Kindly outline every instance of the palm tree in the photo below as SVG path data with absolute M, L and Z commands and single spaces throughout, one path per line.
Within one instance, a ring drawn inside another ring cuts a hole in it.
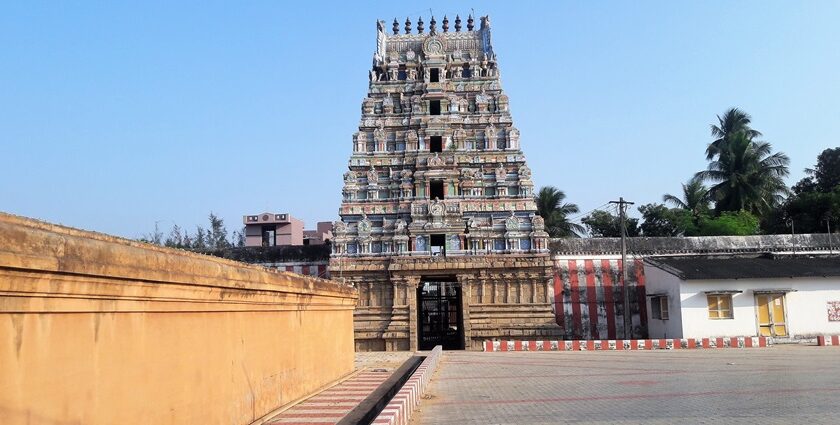
M 711 135 L 716 138 L 706 149 L 707 160 L 712 160 L 724 150 L 726 145 L 732 136 L 738 133 L 744 133 L 748 139 L 752 140 L 762 135 L 759 131 L 755 130 L 750 127 L 751 117 L 748 113 L 737 108 L 729 108 L 722 116 L 717 115 L 718 125 L 711 124 Z
M 789 192 L 782 179 L 789 174 L 789 158 L 782 152 L 773 153 L 770 143 L 753 141 L 747 131 L 740 131 L 728 136 L 727 144 L 718 154 L 718 159 L 710 163 L 707 169 L 696 174 L 697 178 L 715 183 L 708 191 L 715 204 L 716 212 L 745 210 L 760 215 L 770 210 L 781 202 L 784 195 Z
M 695 175 L 687 182 L 682 185 L 683 198 L 679 198 L 670 194 L 663 195 L 663 202 L 691 212 L 693 216 L 697 216 L 704 211 L 708 210 L 710 201 L 708 189 L 705 186 L 702 179 Z
M 580 211 L 576 204 L 566 203 L 562 203 L 566 196 L 564 192 L 552 186 L 541 187 L 536 199 L 538 214 L 545 219 L 546 230 L 551 237 L 578 237 L 585 232 L 585 228 L 579 224 L 570 222 L 567 217 Z

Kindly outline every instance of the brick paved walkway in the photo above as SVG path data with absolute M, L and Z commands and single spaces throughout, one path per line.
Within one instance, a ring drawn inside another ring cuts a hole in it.
M 781 346 L 760 350 L 718 350 L 631 352 L 556 352 L 512 353 L 447 352 L 432 381 L 429 392 L 413 422 L 417 424 L 528 424 L 573 423 L 671 424 L 675 423 L 746 424 L 840 423 L 840 350 L 828 347 Z

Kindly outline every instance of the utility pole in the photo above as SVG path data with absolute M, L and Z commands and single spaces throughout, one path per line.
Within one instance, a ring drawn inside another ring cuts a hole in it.
M 626 240 L 626 206 L 635 204 L 633 202 L 625 201 L 621 196 L 618 201 L 610 201 L 610 204 L 618 204 L 621 232 L 621 260 L 622 286 L 624 330 L 624 338 L 628 339 L 632 337 L 632 320 L 630 312 L 630 305 L 628 283 L 626 253 L 627 249 Z
M 831 230 L 830 223 L 831 218 L 832 218 L 830 214 L 827 214 L 825 219 L 827 227 L 828 236 L 828 240 L 829 244 L 830 254 L 833 254 L 833 247 Z
M 795 228 L 793 219 L 789 218 L 788 220 L 788 224 L 791 228 L 791 234 L 792 236 L 791 241 L 793 252 L 793 254 L 796 254 L 795 232 Z

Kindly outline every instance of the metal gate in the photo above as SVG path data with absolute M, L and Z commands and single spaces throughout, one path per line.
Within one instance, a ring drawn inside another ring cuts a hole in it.
M 437 345 L 441 345 L 447 350 L 464 348 L 461 302 L 461 288 L 457 282 L 435 281 L 422 281 L 417 290 L 418 310 L 418 339 L 419 349 L 424 350 L 432 349 Z

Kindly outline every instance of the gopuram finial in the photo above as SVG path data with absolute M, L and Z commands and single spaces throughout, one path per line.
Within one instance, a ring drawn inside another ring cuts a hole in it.
M 430 26 L 430 35 L 435 35 L 436 33 L 436 23 L 437 23 L 434 17 L 434 16 L 431 17 Z
M 392 30 L 394 35 L 398 35 L 399 31 L 399 24 L 396 18 L 394 18 L 392 26 Z
M 446 15 L 445 15 L 443 20 L 442 27 L 444 33 L 448 32 L 449 26 L 449 21 Z
M 457 16 L 456 14 L 455 27 L 456 32 L 460 32 L 462 28 L 461 24 L 461 20 L 458 14 Z
M 405 23 L 405 34 L 410 34 L 411 32 L 411 27 L 412 27 L 410 19 L 407 16 Z
M 468 31 L 473 31 L 474 27 L 474 20 L 470 13 L 467 21 L 467 25 Z
M 418 19 L 417 26 L 417 30 L 418 34 L 423 34 L 424 32 L 424 24 L 421 16 Z

